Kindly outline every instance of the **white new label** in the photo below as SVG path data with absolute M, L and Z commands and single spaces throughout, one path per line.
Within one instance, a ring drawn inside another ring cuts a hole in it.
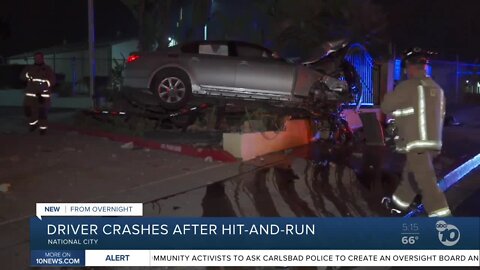
M 143 203 L 36 203 L 36 216 L 40 219 L 44 216 L 143 216 Z

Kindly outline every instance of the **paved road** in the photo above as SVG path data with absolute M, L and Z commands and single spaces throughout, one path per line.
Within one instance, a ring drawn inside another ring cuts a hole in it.
M 185 190 L 194 187 L 204 186 L 214 179 L 220 180 L 237 174 L 238 165 L 211 162 L 167 152 L 144 149 L 122 149 L 121 144 L 103 139 L 85 136 L 72 132 L 68 133 L 50 130 L 47 136 L 40 136 L 37 132 L 28 134 L 20 109 L 9 109 L 1 108 L 0 113 L 0 185 L 9 187 L 7 192 L 0 192 L 0 253 L 1 269 L 26 269 L 28 260 L 28 217 L 35 215 L 35 202 L 143 202 Z M 72 112 L 55 110 L 51 115 L 52 120 L 70 118 Z
M 290 151 L 265 156 L 248 162 L 227 164 L 205 162 L 201 160 L 159 151 L 146 151 L 142 149 L 121 150 L 120 144 L 102 139 L 67 133 L 52 131 L 44 137 L 26 132 L 20 109 L 0 109 L 0 183 L 11 183 L 11 188 L 7 193 L 0 192 L 0 259 L 3 263 L 1 269 L 26 269 L 28 260 L 28 221 L 26 217 L 33 215 L 35 202 L 46 201 L 121 201 L 144 202 L 146 215 L 155 216 L 357 216 L 363 217 L 388 215 L 379 205 L 380 199 L 394 190 L 402 164 L 402 157 L 391 153 L 388 149 L 377 147 L 337 147 L 323 143 L 313 144 Z M 445 151 L 435 164 L 438 174 L 442 176 L 479 151 L 478 130 L 473 127 L 456 127 L 445 130 Z M 476 170 L 468 176 L 464 182 L 446 193 L 455 214 L 463 216 L 477 216 L 480 191 L 480 172 Z M 53 111 L 52 119 L 68 119 L 73 116 L 70 111 Z
M 388 150 L 377 147 L 367 147 L 358 149 L 338 148 L 319 143 L 300 148 L 288 153 L 276 153 L 244 164 L 246 168 L 256 167 L 250 172 L 186 192 L 152 201 L 146 204 L 147 214 L 166 216 L 227 216 L 308 217 L 312 216 L 327 217 L 357 217 L 390 216 L 379 204 L 382 197 L 391 194 L 397 185 L 403 161 L 401 156 L 391 154 Z M 464 181 L 449 190 L 447 196 L 455 216 L 478 216 L 478 196 L 480 192 L 480 171 L 476 170 L 465 177 Z M 444 175 L 457 165 L 453 158 L 442 157 L 436 160 L 436 165 L 439 175 Z

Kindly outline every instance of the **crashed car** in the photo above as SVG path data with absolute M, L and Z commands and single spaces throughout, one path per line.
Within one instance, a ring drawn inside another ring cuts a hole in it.
M 142 100 L 154 102 L 166 110 L 177 110 L 187 105 L 194 97 L 211 97 L 221 99 L 235 99 L 259 101 L 267 101 L 279 106 L 287 106 L 315 111 L 319 104 L 331 101 L 336 102 L 350 96 L 350 90 L 347 82 L 331 76 L 302 63 L 294 64 L 279 57 L 276 53 L 257 45 L 244 42 L 232 41 L 197 41 L 171 47 L 167 49 L 154 52 L 134 53 L 129 56 L 123 75 L 123 92 L 132 97 L 142 95 Z

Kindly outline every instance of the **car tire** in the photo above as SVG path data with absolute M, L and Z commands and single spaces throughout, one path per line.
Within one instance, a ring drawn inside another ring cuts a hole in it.
M 190 80 L 188 75 L 184 72 L 180 70 L 174 69 L 166 69 L 157 73 L 154 78 L 153 83 L 151 89 L 152 93 L 157 97 L 160 104 L 164 109 L 171 110 L 177 110 L 181 109 L 186 106 L 191 98 L 192 93 L 192 89 Z

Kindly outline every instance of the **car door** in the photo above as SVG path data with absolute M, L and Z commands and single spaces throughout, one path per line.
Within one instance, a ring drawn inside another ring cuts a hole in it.
M 235 87 L 240 88 L 261 91 L 277 92 L 284 94 L 291 94 L 293 87 L 296 67 L 280 59 L 276 59 L 272 57 L 272 53 L 268 50 L 259 46 L 246 43 L 235 43 L 235 54 L 237 57 L 237 66 L 235 80 Z
M 202 87 L 209 88 L 234 87 L 235 82 L 236 62 L 230 55 L 229 43 L 225 42 L 202 42 L 198 44 L 198 50 L 196 54 L 191 54 L 189 60 L 192 74 L 198 84 Z

